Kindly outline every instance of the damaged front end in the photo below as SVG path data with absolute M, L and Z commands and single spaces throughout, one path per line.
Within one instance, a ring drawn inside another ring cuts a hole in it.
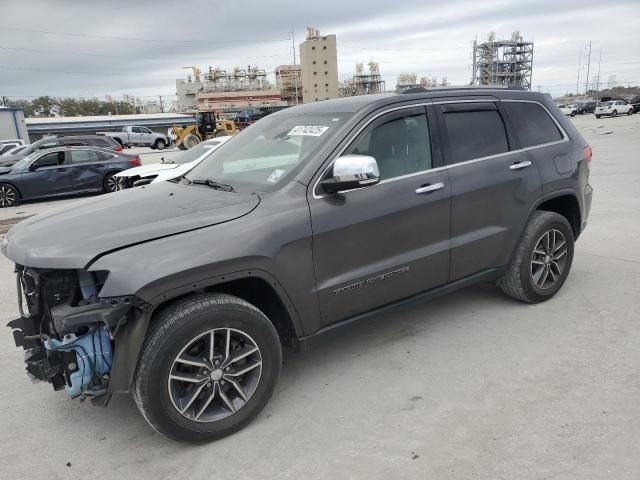
M 99 293 L 109 272 L 89 272 L 85 270 L 51 270 L 30 268 L 16 265 L 18 299 L 21 317 L 8 323 L 13 330 L 14 339 L 17 346 L 24 348 L 26 369 L 32 382 L 45 381 L 50 382 L 56 390 L 65 389 L 71 397 L 90 398 L 96 403 L 106 405 L 112 393 L 112 376 L 117 373 L 118 353 L 115 347 L 133 322 L 141 317 L 145 318 L 150 307 L 135 296 L 111 298 L 100 298 Z M 120 379 L 119 383 L 125 383 L 127 379 Z

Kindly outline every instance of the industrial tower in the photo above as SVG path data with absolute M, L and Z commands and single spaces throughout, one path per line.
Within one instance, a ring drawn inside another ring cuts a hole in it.
M 491 32 L 486 42 L 479 44 L 474 40 L 473 53 L 473 72 L 472 85 L 503 85 L 516 86 L 531 90 L 531 84 L 533 61 L 533 42 L 525 41 L 517 30 L 510 40 L 495 40 L 495 34 Z

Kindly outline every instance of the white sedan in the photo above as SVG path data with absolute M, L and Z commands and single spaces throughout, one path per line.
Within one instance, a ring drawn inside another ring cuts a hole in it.
M 563 104 L 559 104 L 558 107 L 561 111 L 564 114 L 573 117 L 577 114 L 577 107 L 574 105 Z
M 181 153 L 174 159 L 165 163 L 151 164 L 125 170 L 115 175 L 118 183 L 118 190 L 122 190 L 134 187 L 168 180 L 182 176 L 207 157 L 216 149 L 221 145 L 232 138 L 231 136 L 225 136 L 205 141 L 190 149 Z
M 614 117 L 620 114 L 625 114 L 629 115 L 633 114 L 634 110 L 633 105 L 619 100 L 604 102 L 596 107 L 594 113 L 597 119 L 603 116 L 610 116 Z

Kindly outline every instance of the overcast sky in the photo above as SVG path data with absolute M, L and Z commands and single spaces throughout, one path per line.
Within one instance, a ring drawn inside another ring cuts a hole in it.
M 304 39 L 307 24 L 318 27 L 322 34 L 337 34 L 339 80 L 351 77 L 357 62 L 378 61 L 388 90 L 394 89 L 398 73 L 413 72 L 419 76 L 446 76 L 453 84 L 467 84 L 471 76 L 472 39 L 484 40 L 491 30 L 499 37 L 510 37 L 512 31 L 519 30 L 525 39 L 535 41 L 533 85 L 555 95 L 576 90 L 579 55 L 583 54 L 580 82 L 584 90 L 588 44 L 592 42 L 591 75 L 597 74 L 600 51 L 602 45 L 601 79 L 606 83 L 610 75 L 616 75 L 617 84 L 640 84 L 640 0 L 522 0 L 518 1 L 466 0 L 406 0 L 394 3 L 387 0 L 300 2 L 276 0 L 220 2 L 216 1 L 114 0 L 99 2 L 81 0 L 0 0 L 0 94 L 15 98 L 29 98 L 42 95 L 63 96 L 120 96 L 125 93 L 143 96 L 175 94 L 175 79 L 187 77 L 183 66 L 199 65 L 204 69 L 211 65 L 229 69 L 237 65 L 256 65 L 272 72 L 277 65 L 293 61 L 289 30 L 293 27 L 297 44 Z

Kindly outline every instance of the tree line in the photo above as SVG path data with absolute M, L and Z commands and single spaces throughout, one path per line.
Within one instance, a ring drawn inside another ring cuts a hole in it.
M 25 117 L 44 117 L 67 116 L 116 115 L 141 113 L 140 108 L 123 101 L 113 101 L 109 102 L 95 99 L 60 98 L 56 97 L 42 96 L 31 100 L 18 99 L 14 100 L 4 97 L 0 99 L 2 104 L 9 107 L 19 107 L 24 109 Z

